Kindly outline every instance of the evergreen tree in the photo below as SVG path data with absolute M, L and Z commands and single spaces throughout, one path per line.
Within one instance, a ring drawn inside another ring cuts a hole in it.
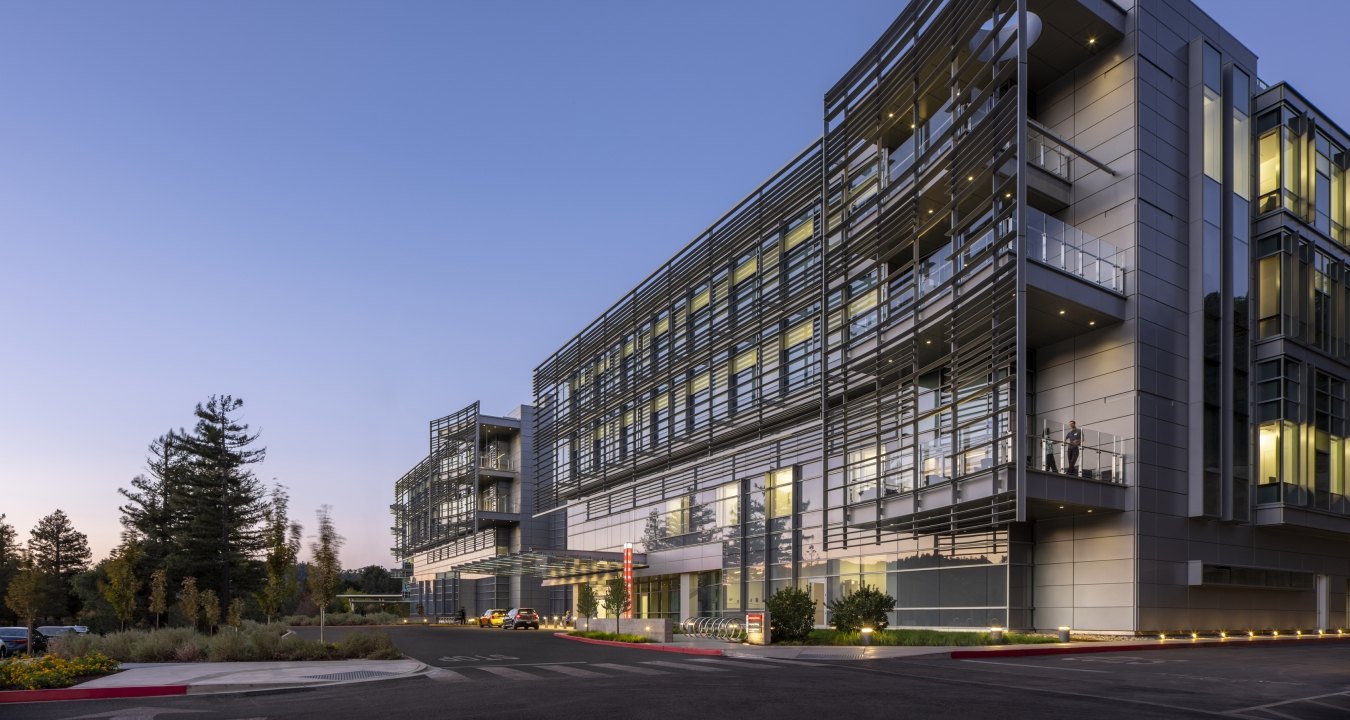
M 267 551 L 265 562 L 266 584 L 257 598 L 269 624 L 275 615 L 282 614 L 294 601 L 298 591 L 296 576 L 296 563 L 301 546 L 302 530 L 300 525 L 288 519 L 289 498 L 283 486 L 274 486 L 266 514 L 264 535 L 266 539 Z
M 197 586 L 197 581 L 195 577 L 189 576 L 183 580 L 181 588 L 180 603 L 182 610 L 190 628 L 198 630 L 198 621 L 201 611 L 201 594 Z
M 191 479 L 191 470 L 183 431 L 170 431 L 150 443 L 146 462 L 148 475 L 138 475 L 131 480 L 131 489 L 119 488 L 119 493 L 128 501 L 119 507 L 124 534 L 135 538 L 143 550 L 136 573 L 142 578 L 157 568 L 169 568 L 183 559 L 179 549 L 179 536 L 185 524 L 182 509 L 182 498 Z
M 168 607 L 167 584 L 168 584 L 167 571 L 162 568 L 154 570 L 151 579 L 148 611 L 155 616 L 155 629 L 159 628 L 161 615 L 167 611 Z
M 308 582 L 311 596 L 320 609 L 320 641 L 324 641 L 324 630 L 326 618 L 326 608 L 333 600 L 341 585 L 341 568 L 338 552 L 344 540 L 335 530 L 331 517 L 331 506 L 324 505 L 317 511 L 318 525 L 318 534 L 311 546 L 313 558 L 309 569 Z
M 185 524 L 181 537 L 185 571 L 199 578 L 204 586 L 215 590 L 220 601 L 228 604 L 233 597 L 260 589 L 262 576 L 260 558 L 265 546 L 263 523 L 268 506 L 266 490 L 248 467 L 265 459 L 265 448 L 252 448 L 259 436 L 235 417 L 244 404 L 242 400 L 226 395 L 210 397 L 207 402 L 196 406 L 197 425 L 183 440 L 191 470 L 189 484 L 182 496 L 181 511 Z
M 28 546 L 36 566 L 47 578 L 51 585 L 49 589 L 49 612 L 61 616 L 71 615 L 74 604 L 70 582 L 75 575 L 88 569 L 92 556 L 86 535 L 75 530 L 69 517 L 60 509 L 39 520 L 37 525 L 31 531 Z
M 16 530 L 13 526 L 5 522 L 5 515 L 0 513 L 0 598 L 4 597 L 10 582 L 19 570 L 21 555 L 21 548 L 18 543 Z
M 123 630 L 133 620 L 138 602 L 138 593 L 142 584 L 136 575 L 136 566 L 140 558 L 141 551 L 134 541 L 126 544 L 105 564 L 108 580 L 99 582 L 99 590 L 112 608 Z

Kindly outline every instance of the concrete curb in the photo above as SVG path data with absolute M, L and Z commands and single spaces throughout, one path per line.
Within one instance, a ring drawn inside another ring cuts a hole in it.
M 79 700 L 133 698 L 187 695 L 188 685 L 165 685 L 159 686 L 121 687 L 105 688 L 68 688 L 28 690 L 0 691 L 0 703 L 20 703 Z
M 554 637 L 572 641 L 590 644 L 638 649 L 651 651 L 704 656 L 723 656 L 725 651 L 716 649 L 688 648 L 669 646 L 656 643 L 631 643 L 603 640 L 573 636 L 566 633 L 554 633 Z
M 1085 654 L 1207 648 L 1229 648 L 1262 647 L 1274 645 L 1309 644 L 1331 642 L 1350 642 L 1350 637 L 1327 637 L 1305 636 L 1282 638 L 1254 638 L 1238 637 L 1214 640 L 1181 640 L 1174 643 L 1162 641 L 1146 644 L 1124 645 L 1088 645 L 1048 647 L 1035 645 L 982 650 L 960 650 L 950 652 L 951 659 L 968 659 Z

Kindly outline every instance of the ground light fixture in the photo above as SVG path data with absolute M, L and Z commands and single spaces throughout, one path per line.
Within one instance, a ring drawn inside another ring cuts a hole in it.
M 862 646 L 870 646 L 872 642 L 872 636 L 875 629 L 871 627 L 864 627 L 860 630 Z
M 1167 638 L 1165 633 L 1160 632 L 1159 635 L 1159 640 L 1164 642 Z
M 1250 638 L 1254 638 L 1255 636 L 1255 632 L 1249 630 L 1248 633 L 1248 637 Z
M 1199 636 L 1198 632 L 1193 632 L 1192 631 L 1191 636 L 1193 640 L 1198 640 Z
M 1227 635 L 1226 631 L 1220 631 L 1219 635 L 1221 640 L 1222 639 L 1227 639 Z
M 1058 642 L 1066 643 L 1070 641 L 1070 634 L 1071 630 L 1070 626 L 1058 626 Z
M 991 641 L 1002 643 L 1004 628 L 1000 626 L 992 626 L 988 628 Z

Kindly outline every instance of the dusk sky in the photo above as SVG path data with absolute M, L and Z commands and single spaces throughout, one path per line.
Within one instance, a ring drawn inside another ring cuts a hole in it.
M 904 7 L 898 0 L 664 2 L 568 2 L 239 2 L 5 3 L 0 6 L 0 426 L 0 510 L 25 540 L 36 519 L 61 507 L 89 537 L 98 561 L 118 541 L 118 489 L 143 470 L 146 444 L 170 428 L 191 427 L 193 406 L 213 393 L 239 396 L 269 455 L 256 474 L 291 488 L 294 515 L 311 530 L 318 505 L 332 504 L 346 567 L 388 563 L 393 482 L 427 453 L 427 422 L 479 399 L 492 415 L 531 401 L 531 372 L 538 363 L 820 133 L 822 96 Z M 1350 125 L 1350 98 L 1340 62 L 1350 3 L 1301 1 L 1200 0 L 1199 4 L 1259 55 L 1262 80 L 1288 80 L 1328 115 Z

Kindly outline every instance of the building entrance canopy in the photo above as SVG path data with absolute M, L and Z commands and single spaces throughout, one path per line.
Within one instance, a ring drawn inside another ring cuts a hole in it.
M 532 550 L 495 556 L 453 566 L 453 570 L 462 574 L 500 575 L 529 575 L 544 578 L 544 586 L 591 582 L 620 574 L 623 568 L 623 552 L 585 551 L 555 549 Z M 645 554 L 633 554 L 633 568 L 647 568 Z

